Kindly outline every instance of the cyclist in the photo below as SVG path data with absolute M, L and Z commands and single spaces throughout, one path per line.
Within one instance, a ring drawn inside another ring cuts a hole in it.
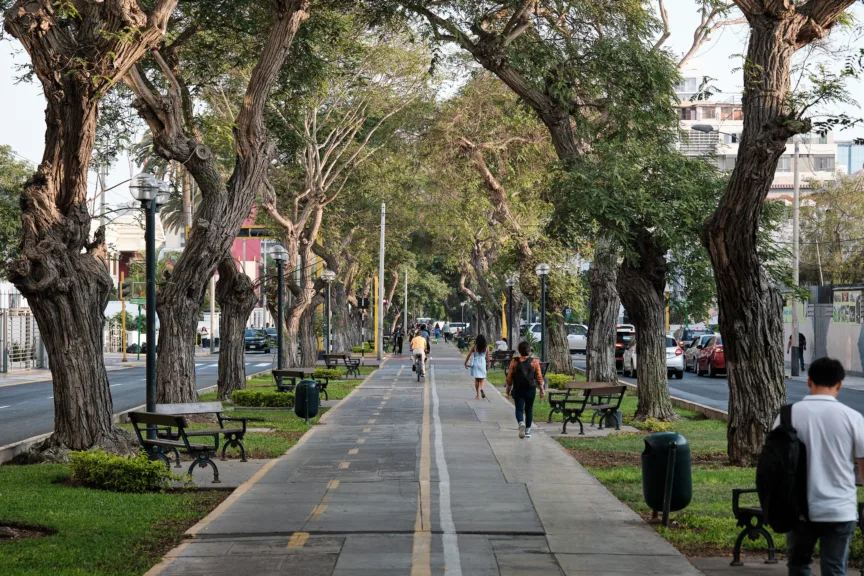
M 413 362 L 412 367 L 412 371 L 420 370 L 421 375 L 425 375 L 425 365 L 426 349 L 428 345 L 428 341 L 419 333 L 412 338 L 409 344 Z

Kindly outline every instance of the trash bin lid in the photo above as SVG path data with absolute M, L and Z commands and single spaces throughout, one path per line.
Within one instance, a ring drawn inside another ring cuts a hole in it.
M 648 435 L 644 440 L 645 444 L 645 450 L 643 454 L 654 451 L 667 449 L 671 444 L 675 443 L 679 449 L 685 446 L 689 446 L 687 439 L 677 432 L 659 432 Z

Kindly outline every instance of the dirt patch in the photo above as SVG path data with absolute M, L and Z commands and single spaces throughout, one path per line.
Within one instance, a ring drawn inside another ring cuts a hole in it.
M 48 528 L 14 523 L 0 523 L 0 542 L 22 540 L 26 539 L 43 537 L 52 535 L 57 532 Z
M 622 466 L 641 466 L 641 454 L 634 452 L 599 450 L 568 449 L 569 453 L 585 467 L 610 468 Z M 701 465 L 728 465 L 728 456 L 724 454 L 692 454 L 690 463 Z

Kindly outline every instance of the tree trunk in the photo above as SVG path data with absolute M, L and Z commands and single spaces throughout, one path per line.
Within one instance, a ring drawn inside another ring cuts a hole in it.
M 785 368 L 782 337 L 781 298 L 777 289 L 764 274 L 757 251 L 757 235 L 762 209 L 779 161 L 789 139 L 797 133 L 810 131 L 810 121 L 793 118 L 789 106 L 791 60 L 797 49 L 826 34 L 834 18 L 850 2 L 807 2 L 808 15 L 800 13 L 801 8 L 778 6 L 748 15 L 751 31 L 744 71 L 745 88 L 742 100 L 744 125 L 736 164 L 725 192 L 714 214 L 706 221 L 701 238 L 711 257 L 716 283 L 729 387 L 728 453 L 732 464 L 751 467 L 755 462 L 776 415 L 786 399 Z
M 549 307 L 547 304 L 547 359 L 549 362 L 548 372 L 562 374 L 573 374 L 574 372 L 572 360 L 569 353 L 569 344 L 567 338 L 567 332 L 564 320 L 563 307 L 557 306 Z
M 635 419 L 641 421 L 652 418 L 664 421 L 673 421 L 679 419 L 672 405 L 668 389 L 665 340 L 665 298 L 664 293 L 667 268 L 664 249 L 654 246 L 650 233 L 643 230 L 640 234 L 640 253 L 635 263 L 628 256 L 622 264 L 617 278 L 618 292 L 636 327 L 637 341 L 637 365 L 638 403 Z
M 316 326 L 316 320 L 317 318 L 316 309 L 321 303 L 320 298 L 316 298 L 310 306 L 306 307 L 301 316 L 299 327 L 300 338 L 301 362 L 302 366 L 314 366 L 317 361 L 318 355 L 318 342 Z
M 239 271 L 233 257 L 227 255 L 219 264 L 219 279 L 216 286 L 216 295 L 220 310 L 220 348 L 217 387 L 219 400 L 229 400 L 233 391 L 246 389 L 245 356 L 245 332 L 247 321 L 258 300 L 251 280 L 246 274 Z
M 76 2 L 77 17 L 74 22 L 48 0 L 17 0 L 3 16 L 5 30 L 19 40 L 31 58 L 32 70 L 40 81 L 47 101 L 45 144 L 42 160 L 35 174 L 26 183 L 21 195 L 22 227 L 19 257 L 8 266 L 8 277 L 27 299 L 42 334 L 52 371 L 54 408 L 54 434 L 30 452 L 65 460 L 65 449 L 84 450 L 98 446 L 110 452 L 131 453 L 130 435 L 112 425 L 113 408 L 102 348 L 103 313 L 113 284 L 107 271 L 104 228 L 90 241 L 91 220 L 87 205 L 87 174 L 94 144 L 99 102 L 106 92 L 163 36 L 168 17 L 177 0 L 160 0 L 148 15 L 135 3 Z
M 601 238 L 595 250 L 594 260 L 588 273 L 590 286 L 589 317 L 586 354 L 587 368 L 586 379 L 591 382 L 617 382 L 617 373 L 615 359 L 616 330 L 620 304 L 619 296 L 616 286 L 618 270 L 616 252 L 608 241 Z

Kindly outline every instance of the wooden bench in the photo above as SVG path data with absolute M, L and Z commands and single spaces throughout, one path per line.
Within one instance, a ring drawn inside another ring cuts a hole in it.
M 315 367 L 302 367 L 304 368 L 276 369 L 272 370 L 272 374 L 276 382 L 277 391 L 284 392 L 293 392 L 296 388 L 297 381 L 305 379 L 314 379 L 319 390 L 324 396 L 325 400 L 329 400 L 329 396 L 327 392 L 327 387 L 329 383 L 329 378 L 314 378 Z M 286 384 L 286 380 L 290 382 Z
M 598 424 L 599 429 L 603 429 L 603 424 L 610 416 L 615 419 L 615 429 L 620 430 L 620 422 L 617 415 L 627 387 L 622 385 L 618 386 L 607 383 L 571 383 L 566 386 L 568 394 L 562 401 L 561 410 L 564 418 L 562 434 L 567 434 L 567 423 L 576 423 L 580 424 L 580 435 L 584 435 L 584 428 L 581 418 L 585 411 L 593 411 L 601 414 Z M 574 396 L 573 390 L 581 390 L 581 394 Z
M 218 451 L 219 443 L 219 433 L 212 433 L 213 444 L 192 444 L 187 433 L 188 424 L 183 416 L 167 415 L 142 412 L 132 412 L 128 414 L 140 444 L 145 450 L 151 460 L 161 459 L 170 469 L 170 460 L 166 454 L 166 450 L 172 451 L 177 457 L 177 467 L 180 467 L 179 449 L 195 457 L 188 471 L 190 475 L 196 466 L 205 467 L 209 464 L 213 468 L 214 474 L 213 483 L 220 483 L 218 469 L 211 458 Z M 147 426 L 154 426 L 165 436 L 152 439 L 147 438 Z M 176 439 L 171 438 L 176 434 Z
M 241 449 L 241 461 L 246 462 L 247 458 L 243 443 L 247 425 L 247 419 L 222 416 L 223 407 L 221 402 L 200 402 L 196 403 L 160 404 L 155 405 L 155 413 L 167 415 L 215 414 L 218 420 L 219 429 L 191 430 L 186 432 L 187 437 L 208 436 L 215 434 L 222 434 L 224 441 L 221 458 L 222 461 L 226 460 L 226 449 L 232 446 Z M 225 427 L 225 422 L 242 422 L 242 427 Z M 169 438 L 177 441 L 177 435 L 175 434 Z M 165 437 L 169 436 L 163 433 Z
M 733 514 L 736 519 L 738 526 L 743 528 L 736 540 L 733 550 L 733 559 L 730 566 L 743 566 L 740 557 L 742 545 L 745 537 L 753 541 L 757 540 L 760 536 L 764 536 L 768 545 L 768 555 L 767 564 L 777 564 L 775 545 L 772 536 L 765 527 L 764 516 L 761 506 L 740 506 L 740 498 L 741 494 L 756 493 L 757 489 L 733 489 Z
M 345 367 L 346 371 L 345 376 L 351 375 L 360 376 L 360 371 L 359 369 L 361 360 L 358 358 L 353 358 L 350 354 L 341 353 L 337 354 L 325 354 L 325 363 L 328 368 L 334 369 L 338 367 L 340 363 Z
M 344 354 L 325 354 L 324 357 L 325 365 L 327 369 L 336 369 L 341 364 Z
M 514 349 L 505 351 L 497 350 L 492 353 L 491 358 L 490 367 L 494 368 L 497 362 L 499 368 L 506 370 L 508 367 L 515 353 Z

